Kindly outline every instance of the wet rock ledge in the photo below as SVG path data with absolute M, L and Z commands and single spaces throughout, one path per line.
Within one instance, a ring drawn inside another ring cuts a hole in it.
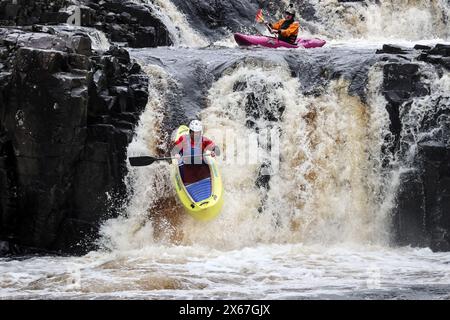
M 56 25 L 68 22 L 74 23 L 78 26 L 92 27 L 104 32 L 111 41 L 125 43 L 129 46 L 138 48 L 171 45 L 172 41 L 165 26 L 155 15 L 149 6 L 142 3 L 138 3 L 131 1 L 119 0 L 18 0 L 14 2 L 10 0 L 0 1 L 0 26 L 29 26 L 38 24 L 45 25 Z M 78 20 L 74 19 L 74 12 L 78 12 Z

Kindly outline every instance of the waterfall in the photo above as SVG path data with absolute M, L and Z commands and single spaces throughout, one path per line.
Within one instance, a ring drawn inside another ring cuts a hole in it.
M 367 103 L 348 93 L 348 82 L 341 79 L 332 81 L 322 95 L 317 97 L 302 95 L 298 78 L 293 78 L 287 65 L 256 61 L 246 61 L 224 71 L 223 75 L 212 84 L 207 94 L 208 105 L 199 115 L 206 128 L 205 135 L 214 139 L 223 149 L 223 159 L 218 159 L 225 186 L 225 203 L 223 211 L 216 220 L 206 223 L 197 221 L 186 215 L 177 203 L 171 187 L 169 164 L 159 163 L 143 168 L 131 168 L 128 178 L 130 199 L 125 215 L 107 223 L 102 230 L 115 248 L 136 248 L 159 242 L 210 246 L 220 249 L 240 248 L 261 243 L 337 243 L 341 242 L 386 244 L 389 239 L 389 214 L 392 207 L 395 185 L 389 188 L 393 173 L 383 166 L 386 156 L 382 151 L 389 129 L 389 118 L 385 107 L 386 102 L 379 92 L 382 81 L 382 73 L 379 66 L 374 67 L 370 75 Z M 159 130 L 166 109 L 172 108 L 165 103 L 164 93 L 170 91 L 169 85 L 176 86 L 176 82 L 158 67 L 148 66 L 146 69 L 151 79 L 151 98 L 142 117 L 133 142 L 129 147 L 128 154 L 156 154 L 161 150 L 168 150 L 167 133 Z M 163 232 L 155 237 L 156 229 Z
M 160 204 L 167 198 L 174 199 L 175 194 L 170 183 L 170 173 L 168 163 L 160 162 L 151 166 L 140 168 L 135 168 L 128 165 L 129 173 L 126 180 L 129 196 L 129 200 L 125 203 L 123 216 L 107 221 L 102 229 L 103 236 L 99 243 L 101 247 L 125 250 L 139 248 L 153 244 L 155 235 L 154 222 L 158 217 L 164 219 L 164 213 L 168 213 Z M 158 66 L 149 66 L 144 69 L 149 77 L 149 88 L 150 98 L 144 112 L 141 117 L 134 139 L 128 148 L 128 156 L 137 156 L 149 153 L 156 154 L 161 150 L 168 149 L 165 144 L 166 134 L 161 129 L 167 97 L 174 85 L 173 80 Z
M 448 39 L 450 35 L 448 27 L 448 20 L 450 16 L 450 4 L 446 0 L 416 1 L 405 0 L 377 1 L 372 0 L 352 3 L 339 3 L 333 0 L 317 1 L 311 1 L 317 11 L 318 22 L 321 32 L 328 35 L 332 38 L 358 38 L 366 40 L 379 40 L 398 39 L 409 40 L 438 39 Z
M 177 46 L 202 47 L 208 45 L 208 41 L 204 37 L 194 30 L 187 20 L 186 16 L 178 10 L 176 6 L 169 0 L 133 0 L 134 2 L 141 3 L 145 3 L 157 17 L 166 27 L 169 32 L 173 42 Z

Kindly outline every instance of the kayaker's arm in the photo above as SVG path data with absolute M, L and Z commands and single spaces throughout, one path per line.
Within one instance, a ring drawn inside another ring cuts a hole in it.
M 277 22 L 273 24 L 271 22 L 269 25 L 271 28 L 272 29 L 276 31 L 280 30 L 281 27 L 284 21 L 284 19 L 282 19 Z
M 273 24 L 271 23 L 268 24 L 269 30 L 272 34 L 278 34 L 280 33 L 280 29 L 284 21 L 284 19 L 282 19 Z
M 183 148 L 182 149 L 183 137 L 182 135 L 177 141 L 175 141 L 174 145 L 171 151 L 171 155 L 174 157 L 176 157 L 178 154 L 180 157 L 180 154 Z
M 211 151 L 211 156 L 214 157 L 217 155 L 220 155 L 220 150 L 212 140 L 206 137 L 203 137 L 203 150 L 206 151 Z
M 271 26 L 271 24 L 267 23 L 266 25 L 268 29 L 271 34 L 278 34 L 278 30 L 274 30 Z

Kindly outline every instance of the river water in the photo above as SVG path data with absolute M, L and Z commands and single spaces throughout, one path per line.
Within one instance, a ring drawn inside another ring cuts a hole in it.
M 94 252 L 79 258 L 34 257 L 23 260 L 0 260 L 1 275 L 0 280 L 2 297 L 18 299 L 123 299 L 335 299 L 450 299 L 450 255 L 446 253 L 433 253 L 428 249 L 399 248 L 395 249 L 375 246 L 307 246 L 300 244 L 268 244 L 227 251 L 197 245 L 187 246 L 170 246 L 156 245 L 137 250 L 109 253 Z
M 152 1 L 153 10 L 160 9 L 163 22 L 175 21 L 184 27 L 181 32 L 171 31 L 177 47 L 130 50 L 132 56 L 140 62 L 150 79 L 150 98 L 128 150 L 128 155 L 161 154 L 168 149 L 171 130 L 195 117 L 201 118 L 206 127 L 205 134 L 215 139 L 224 151 L 219 163 L 225 186 L 225 203 L 223 211 L 217 219 L 208 223 L 196 221 L 185 215 L 177 202 L 170 181 L 170 167 L 165 162 L 142 168 L 131 168 L 126 180 L 129 192 L 121 217 L 107 221 L 102 227 L 98 250 L 81 257 L 38 256 L 0 259 L 0 299 L 372 299 L 450 299 L 450 253 L 434 253 L 428 248 L 397 247 L 392 243 L 391 216 L 400 173 L 410 170 L 408 161 L 383 154 L 382 149 L 389 140 L 389 119 L 381 92 L 382 70 L 374 57 L 374 50 L 387 40 L 383 35 L 387 32 L 401 45 L 444 42 L 449 32 L 441 24 L 448 9 L 444 1 L 433 1 L 430 6 L 397 0 L 397 5 L 405 9 L 401 20 L 394 23 L 390 6 L 371 4 L 362 8 L 351 7 L 340 13 L 344 19 L 330 19 L 315 26 L 318 35 L 328 39 L 333 30 L 338 37 L 324 48 L 311 50 L 249 50 L 237 48 L 227 37 L 207 47 L 207 40 L 189 26 L 186 18 L 170 2 Z M 323 84 L 313 82 L 314 66 L 326 65 L 344 76 Z M 450 92 L 450 77 L 446 75 L 433 80 L 431 96 Z M 311 1 L 320 13 L 327 16 L 335 4 L 332 0 L 323 2 Z M 357 95 L 360 69 L 367 74 L 363 102 Z M 270 164 L 270 179 L 260 184 L 262 163 Z M 352 18 L 357 14 L 366 17 L 351 28 Z M 420 15 L 416 30 L 406 26 Z M 260 141 L 271 135 L 271 148 Z M 414 143 L 405 136 L 405 141 L 414 151 Z M 441 16 L 432 15 L 443 7 Z M 414 126 L 414 119 L 404 127 Z M 426 105 L 426 98 L 417 105 Z

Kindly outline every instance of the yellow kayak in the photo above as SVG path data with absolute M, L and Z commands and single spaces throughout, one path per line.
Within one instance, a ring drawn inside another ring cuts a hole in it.
M 177 159 L 172 160 L 172 180 L 178 197 L 186 212 L 198 220 L 206 221 L 214 219 L 221 211 L 223 204 L 223 187 L 222 180 L 216 162 L 215 158 L 205 155 L 205 161 L 209 164 L 187 165 L 180 165 Z M 189 128 L 184 125 L 179 127 L 173 141 L 177 141 L 181 136 L 189 134 Z

